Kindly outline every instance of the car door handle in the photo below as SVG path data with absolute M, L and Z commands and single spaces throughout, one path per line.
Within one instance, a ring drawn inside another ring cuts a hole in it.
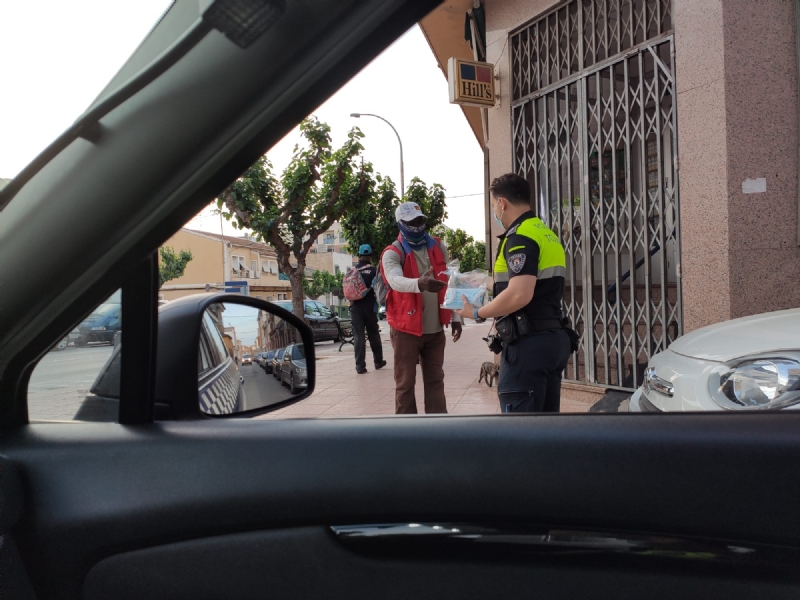
M 610 554 L 663 559 L 682 559 L 706 564 L 710 562 L 747 566 L 787 568 L 787 572 L 794 572 L 800 556 L 800 549 L 794 547 L 739 543 L 723 540 L 615 532 L 592 531 L 528 526 L 481 525 L 457 523 L 398 523 L 390 524 L 334 526 L 330 528 L 339 542 L 355 551 L 371 555 L 383 552 L 419 557 L 420 552 L 452 556 L 457 553 L 468 557 L 473 554 L 505 555 L 558 555 L 584 561 L 587 555 Z

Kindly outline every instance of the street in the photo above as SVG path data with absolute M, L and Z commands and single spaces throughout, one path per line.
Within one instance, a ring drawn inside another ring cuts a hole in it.
M 111 354 L 113 349 L 112 345 L 77 348 L 71 347 L 64 350 L 51 352 L 44 356 L 33 372 L 28 388 L 29 412 L 31 419 L 72 420 L 84 399 L 89 393 L 89 389 Z
M 239 371 L 243 379 L 245 397 L 244 410 L 250 410 L 278 403 L 291 397 L 288 387 L 281 385 L 280 381 L 271 374 L 267 374 L 260 365 L 253 363 L 252 364 L 239 366 Z

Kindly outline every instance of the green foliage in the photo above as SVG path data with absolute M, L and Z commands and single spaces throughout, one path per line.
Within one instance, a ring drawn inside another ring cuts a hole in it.
M 331 147 L 330 127 L 312 116 L 302 122 L 299 129 L 305 143 L 296 147 L 291 162 L 280 177 L 275 176 L 271 163 L 263 156 L 218 197 L 218 205 L 224 217 L 238 227 L 252 230 L 257 239 L 275 247 L 280 270 L 288 276 L 292 286 L 294 314 L 303 317 L 303 286 L 306 257 L 315 240 L 345 215 L 367 204 L 374 194 L 375 180 L 371 164 L 363 160 L 362 134 L 358 128 L 351 129 L 344 144 L 336 150 Z
M 303 278 L 303 291 L 306 297 L 310 299 L 315 299 L 330 292 L 335 289 L 341 289 L 343 275 L 341 273 L 337 275 L 321 270 L 316 270 L 312 275 L 311 279 Z
M 193 258 L 191 250 L 182 250 L 177 255 L 172 247 L 161 247 L 159 250 L 160 259 L 159 268 L 159 286 L 163 286 L 167 282 L 179 278 L 184 274 L 186 266 Z
M 447 245 L 449 254 L 451 260 L 456 259 L 460 260 L 460 271 L 465 272 L 478 269 L 485 269 L 485 243 L 482 241 L 477 241 L 471 236 L 461 229 L 445 229 L 442 236 Z
M 360 244 L 370 244 L 373 250 L 375 262 L 382 251 L 398 237 L 398 228 L 395 219 L 395 210 L 400 202 L 394 183 L 390 178 L 377 175 L 377 185 L 371 202 L 367 202 L 344 215 L 340 222 L 345 237 L 348 241 L 348 252 L 355 255 Z M 446 217 L 445 190 L 440 184 L 434 184 L 429 187 L 421 180 L 415 176 L 406 191 L 406 201 L 416 202 L 427 217 L 427 228 L 432 232 L 439 228 Z

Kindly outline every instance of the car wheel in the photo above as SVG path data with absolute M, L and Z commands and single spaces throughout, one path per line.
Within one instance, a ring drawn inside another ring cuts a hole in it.
M 63 350 L 67 348 L 69 344 L 69 336 L 66 336 L 58 342 L 54 348 L 54 350 L 59 351 Z
M 281 384 L 282 386 L 286 386 L 287 385 L 285 381 L 283 376 L 281 376 Z

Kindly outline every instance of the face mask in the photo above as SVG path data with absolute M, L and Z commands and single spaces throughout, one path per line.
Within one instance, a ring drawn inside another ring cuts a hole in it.
M 426 244 L 425 224 L 418 226 L 414 226 L 408 225 L 399 221 L 398 226 L 401 233 L 406 241 L 411 247 L 418 248 Z
M 419 226 L 413 226 L 403 223 L 403 227 L 409 232 L 412 233 L 421 234 L 425 232 L 426 227 L 424 224 Z
M 500 229 L 504 229 L 505 228 L 501 219 L 497 215 L 495 211 L 493 209 L 492 214 L 495 222 Z

